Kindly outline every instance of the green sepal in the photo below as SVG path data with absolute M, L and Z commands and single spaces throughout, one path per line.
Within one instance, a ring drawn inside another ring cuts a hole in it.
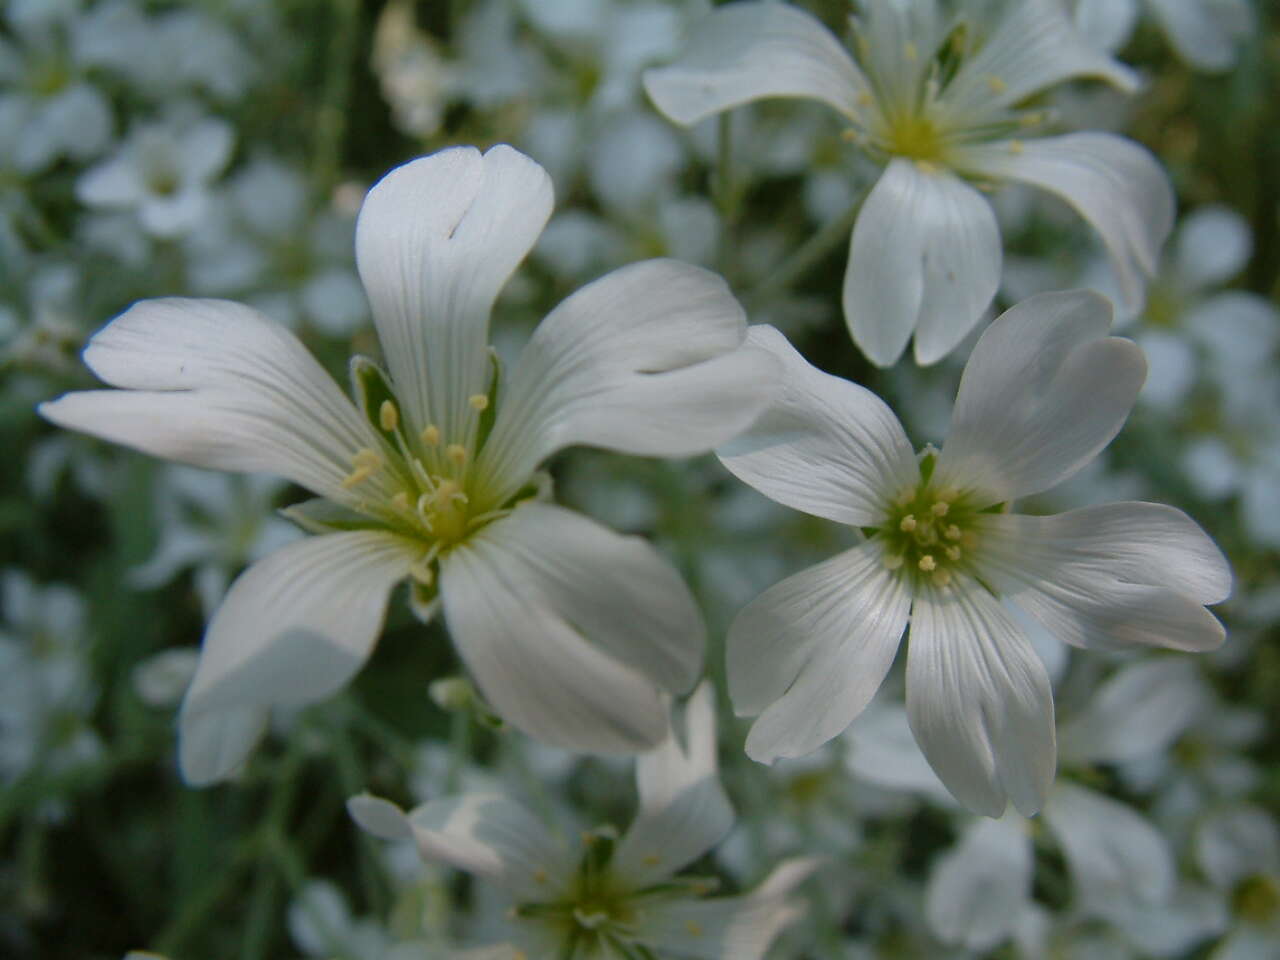
M 324 498 L 317 497 L 280 509 L 279 513 L 305 531 L 314 534 L 324 534 L 356 530 L 378 529 L 383 525 L 368 516 Z
M 441 604 L 438 588 L 438 577 L 429 587 L 415 580 L 410 579 L 408 600 L 410 609 L 417 620 L 424 625 L 431 623 L 439 611 Z
M 376 432 L 394 446 L 396 430 L 384 430 L 381 425 L 380 411 L 385 400 L 396 406 L 399 424 L 403 427 L 404 415 L 392 389 L 389 376 L 370 358 L 360 355 L 352 356 L 349 367 L 353 393 L 358 407 Z
M 927 485 L 931 481 L 937 462 L 937 451 L 930 447 L 924 452 L 919 461 L 919 468 L 923 485 Z
M 495 350 L 489 346 L 490 377 L 487 392 L 488 405 L 480 414 L 477 429 L 476 449 L 477 453 L 483 448 L 493 428 L 495 422 L 503 373 L 501 361 Z

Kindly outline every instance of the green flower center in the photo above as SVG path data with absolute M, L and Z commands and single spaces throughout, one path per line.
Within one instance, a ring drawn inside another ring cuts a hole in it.
M 902 491 L 891 502 L 887 511 L 887 523 L 872 532 L 884 545 L 883 562 L 886 568 L 917 581 L 930 580 L 936 586 L 947 587 L 956 572 L 969 569 L 979 536 L 981 510 L 968 498 L 955 489 L 935 486 L 927 479 Z
M 1248 922 L 1259 925 L 1275 923 L 1280 915 L 1280 885 L 1275 877 L 1257 874 L 1243 881 L 1234 892 L 1232 899 L 1232 906 L 1235 914 Z

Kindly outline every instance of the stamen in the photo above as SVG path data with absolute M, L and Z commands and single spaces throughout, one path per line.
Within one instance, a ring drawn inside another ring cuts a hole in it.
M 430 424 L 420 433 L 420 438 L 423 444 L 428 447 L 434 447 L 438 445 L 440 441 L 441 435 L 439 428 L 434 424 Z
M 938 570 L 933 573 L 933 581 L 935 585 L 941 588 L 947 587 L 950 583 L 952 579 L 952 573 L 948 570 L 944 568 Z
M 409 568 L 410 575 L 419 583 L 426 587 L 430 587 L 434 583 L 435 575 L 430 565 L 434 558 L 434 551 L 416 560 Z
M 688 920 L 685 925 L 685 929 L 691 936 L 698 937 L 702 936 L 703 930 L 699 924 L 692 920 Z
M 468 457 L 468 453 L 465 447 L 456 443 L 447 445 L 445 453 L 448 458 L 458 466 L 464 465 Z
M 949 508 L 949 504 L 944 501 L 937 501 L 931 507 L 931 511 L 935 516 L 940 517 L 947 515 Z
M 469 397 L 468 402 L 471 407 L 478 412 L 483 411 L 489 407 L 489 399 L 487 395 L 483 394 L 476 394 Z
M 387 399 L 382 402 L 379 409 L 379 422 L 382 429 L 387 432 L 394 431 L 398 425 L 399 420 L 397 407 L 391 400 Z
M 362 448 L 353 455 L 352 460 L 354 469 L 339 483 L 343 489 L 351 489 L 365 481 L 382 467 L 383 463 L 382 459 L 374 450 L 367 448 Z
M 962 532 L 960 528 L 955 524 L 951 524 L 946 527 L 944 531 L 944 537 L 951 540 L 957 540 L 961 538 Z
M 391 499 L 391 505 L 400 511 L 405 511 L 409 509 L 410 505 L 410 498 L 407 492 L 402 490 L 396 493 Z
M 930 161 L 916 158 L 915 163 L 919 171 L 927 175 L 935 175 L 939 173 L 940 169 L 938 165 Z
M 887 554 L 883 556 L 882 562 L 885 568 L 891 571 L 901 568 L 904 562 L 904 556 L 892 554 Z
M 1002 94 L 1009 88 L 1007 84 L 1001 77 L 994 75 L 987 75 L 986 80 L 987 84 L 992 93 L 997 95 Z
M 937 564 L 935 558 L 930 554 L 926 554 L 919 559 L 918 565 L 919 569 L 924 572 L 931 572 L 937 569 Z
M 1017 140 L 1010 140 L 1008 146 L 1010 153 L 1014 155 L 1021 155 L 1024 151 L 1024 147 L 1021 141 Z
M 962 554 L 961 548 L 957 546 L 948 546 L 944 549 L 946 554 L 949 559 L 954 562 L 959 560 Z
M 900 531 L 908 533 L 914 532 L 919 524 L 913 514 L 908 514 L 902 518 L 899 524 Z
M 642 858 L 642 863 L 647 866 L 653 867 L 661 863 L 661 857 L 656 854 L 648 854 Z

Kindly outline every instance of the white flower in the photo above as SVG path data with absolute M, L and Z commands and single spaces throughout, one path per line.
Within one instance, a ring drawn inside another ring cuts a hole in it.
M 1147 0 L 1151 12 L 1179 55 L 1193 67 L 1208 72 L 1225 72 L 1236 64 L 1239 44 L 1252 32 L 1255 18 L 1249 0 Z M 1139 12 L 1139 0 L 1074 0 L 1074 22 L 1085 37 L 1100 48 L 1113 52 L 1124 46 L 1132 34 Z
M 1118 433 L 1142 384 L 1145 363 L 1130 341 L 1107 337 L 1111 306 L 1095 293 L 1075 291 L 1035 297 L 1009 310 L 983 333 L 963 373 L 946 445 L 915 457 L 898 420 L 873 393 L 810 367 L 771 327 L 753 327 L 751 340 L 777 357 L 783 367 L 781 391 L 748 432 L 718 451 L 722 462 L 741 479 L 784 505 L 861 529 L 867 538 L 850 550 L 771 587 L 738 615 L 728 638 L 728 679 L 735 707 L 740 714 L 761 714 L 749 733 L 746 752 L 761 762 L 806 753 L 837 734 L 867 705 L 890 667 L 910 615 L 911 635 L 906 671 L 907 705 L 912 731 L 938 776 L 961 802 L 977 812 L 998 817 L 1009 798 L 1025 816 L 1039 810 L 1055 772 L 1053 703 L 1046 669 L 1001 600 L 1011 601 L 1064 642 L 1084 647 L 1166 646 L 1188 651 L 1214 648 L 1224 639 L 1222 626 L 1201 604 L 1221 601 L 1230 590 L 1230 571 L 1218 548 L 1183 512 L 1155 503 L 1118 503 L 1045 517 L 1011 514 L 1002 505 L 1053 486 L 1086 465 Z
M 1060 195 L 1092 225 L 1107 246 L 1127 301 L 1140 301 L 1144 276 L 1155 272 L 1159 250 L 1172 224 L 1174 201 L 1170 185 L 1154 158 L 1139 145 L 1114 135 L 1092 132 L 1023 140 L 1048 118 L 1043 112 L 1016 109 L 1017 105 L 1047 86 L 1078 76 L 1099 76 L 1127 90 L 1136 86 L 1132 72 L 1088 46 L 1074 31 L 1056 0 L 1029 0 L 1003 5 L 1004 15 L 989 29 L 981 18 L 945 19 L 933 0 L 867 0 L 865 19 L 853 21 L 859 44 L 856 61 L 820 22 L 797 8 L 775 3 L 733 3 L 717 9 L 693 32 L 688 49 L 674 64 L 645 73 L 645 86 L 659 110 L 682 125 L 762 97 L 808 97 L 829 104 L 851 124 L 850 136 L 887 165 L 866 199 L 854 227 L 843 293 L 844 315 L 854 342 L 879 366 L 893 365 L 914 332 L 914 356 L 921 365 L 936 362 L 957 346 L 992 301 L 1001 275 L 1001 240 L 991 205 L 965 179 L 1023 182 Z
M 621 838 L 608 826 L 583 834 L 581 846 L 568 844 L 522 805 L 497 792 L 441 797 L 405 813 L 393 803 L 364 794 L 347 802 L 351 815 L 362 828 L 385 839 L 414 838 L 424 859 L 442 861 L 500 886 L 513 902 L 511 943 L 511 958 L 571 957 L 579 960 L 658 955 L 704 960 L 760 960 L 776 934 L 801 912 L 786 896 L 818 865 L 811 859 L 783 862 L 757 890 L 744 896 L 701 900 L 716 885 L 705 878 L 679 878 L 676 873 L 714 847 L 732 827 L 733 814 L 717 776 L 714 707 L 710 685 L 704 684 L 689 701 L 683 738 L 673 731 L 659 748 L 638 758 L 636 776 L 640 804 L 635 820 Z
M 174 237 L 188 232 L 200 222 L 209 204 L 209 184 L 223 169 L 230 157 L 234 139 L 232 128 L 219 118 L 210 118 L 139 124 L 113 156 L 87 171 L 77 182 L 77 197 L 88 206 L 99 209 L 135 211 L 146 232 L 158 237 Z
M 1211 884 L 1228 898 L 1232 917 L 1231 930 L 1210 956 L 1212 960 L 1261 960 L 1275 956 L 1280 946 L 1280 830 L 1273 815 L 1258 807 L 1238 804 L 1215 811 L 1201 825 L 1195 837 L 1195 854 L 1199 867 Z
M 233 585 L 206 632 L 201 663 L 181 712 L 182 766 L 190 783 L 226 777 L 253 746 L 273 705 L 298 705 L 322 699 L 344 685 L 370 654 L 393 586 L 409 578 L 415 609 L 428 618 L 441 603 L 459 652 L 492 707 L 517 727 L 549 742 L 581 750 L 625 753 L 660 743 L 668 724 L 660 691 L 685 692 L 700 673 L 705 628 L 681 577 L 647 544 L 538 499 L 538 464 L 575 442 L 644 455 L 689 455 L 727 440 L 757 414 L 775 364 L 761 351 L 743 350 L 745 317 L 721 279 L 703 270 L 671 261 L 648 261 L 616 271 L 570 296 L 545 319 L 504 383 L 486 345 L 491 304 L 541 231 L 553 204 L 549 180 L 537 163 L 501 145 L 482 155 L 472 148 L 453 148 L 399 167 L 380 181 L 365 199 L 356 230 L 357 259 L 390 373 L 364 358 L 353 359 L 354 406 L 292 334 L 238 303 L 167 298 L 140 302 L 94 337 L 83 356 L 97 375 L 121 389 L 71 393 L 39 408 L 53 422 L 196 466 L 278 474 L 321 495 L 288 513 L 316 535 L 286 546 L 251 566 Z

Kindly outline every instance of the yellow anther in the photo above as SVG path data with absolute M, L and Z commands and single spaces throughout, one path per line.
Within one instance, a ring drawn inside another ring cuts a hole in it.
M 1007 91 L 1008 87 L 1007 83 L 1000 77 L 995 75 L 987 75 L 986 80 L 987 84 L 992 93 L 998 95 Z
M 947 587 L 950 583 L 952 579 L 952 573 L 948 570 L 944 568 L 935 571 L 933 574 L 933 581 L 935 585 L 941 588 Z
M 904 557 L 900 555 L 890 554 L 884 554 L 882 561 L 885 568 L 891 571 L 901 568 L 904 562 Z
M 394 431 L 398 425 L 399 420 L 397 407 L 391 400 L 387 399 L 382 402 L 379 409 L 379 421 L 381 428 L 385 431 Z
M 702 936 L 703 930 L 699 924 L 692 920 L 687 920 L 685 926 L 688 933 L 693 936 L 698 937 Z
M 847 143 L 856 143 L 859 139 L 859 134 L 854 128 L 846 128 L 840 133 L 841 140 Z
M 1021 141 L 1017 140 L 1010 140 L 1008 146 L 1010 153 L 1014 155 L 1021 155 L 1024 151 L 1024 147 Z
M 944 531 L 944 535 L 947 539 L 956 540 L 960 539 L 962 535 L 961 529 L 956 524 L 951 524 L 946 527 Z
M 918 523 L 913 514 L 908 514 L 902 518 L 899 524 L 900 531 L 908 533 L 914 532 L 918 528 Z
M 465 447 L 456 443 L 447 445 L 445 452 L 447 458 L 457 465 L 462 466 L 466 461 L 468 457 L 468 453 Z
M 351 489 L 363 482 L 375 473 L 383 464 L 382 458 L 374 451 L 368 448 L 363 448 L 355 453 L 352 458 L 353 470 L 341 481 L 340 486 L 344 489 Z
M 528 960 L 528 955 L 523 950 L 516 948 L 512 955 L 512 960 Z
M 907 60 L 911 62 L 916 62 L 920 56 L 916 44 L 909 42 L 904 47 L 904 54 Z
M 863 91 L 858 96 L 856 99 L 857 104 L 862 107 L 869 107 L 874 103 L 874 99 L 869 92 Z
M 420 438 L 423 444 L 429 447 L 433 447 L 439 444 L 441 437 L 440 429 L 435 424 L 430 424 L 421 431 Z
M 1023 113 L 1019 117 L 1019 122 L 1022 127 L 1033 127 L 1043 123 L 1046 119 L 1046 113 L 1039 111 L 1031 111 Z
M 549 876 L 545 870 L 539 868 L 534 871 L 533 876 L 534 881 L 539 884 L 546 884 L 549 880 Z
M 390 502 L 394 508 L 401 511 L 408 510 L 410 506 L 410 498 L 407 492 L 402 490 L 398 492 L 392 497 Z
M 937 501 L 931 507 L 931 512 L 937 517 L 944 517 L 949 511 L 949 504 L 944 501 Z
M 930 554 L 926 554 L 919 559 L 918 565 L 919 569 L 924 572 L 931 572 L 937 569 L 937 564 L 935 558 Z
M 954 546 L 947 546 L 944 551 L 949 559 L 954 562 L 960 560 L 962 553 L 961 548 L 953 545 Z
M 409 572 L 414 580 L 427 587 L 433 584 L 435 576 L 431 563 L 434 558 L 433 554 L 426 554 L 410 565 Z
M 469 397 L 468 402 L 471 407 L 477 411 L 483 411 L 489 407 L 489 399 L 487 395 L 483 394 L 476 394 Z
M 661 857 L 655 854 L 650 854 L 642 857 L 642 863 L 646 866 L 651 866 L 649 867 L 657 866 L 661 861 Z
M 940 171 L 940 167 L 936 164 L 930 161 L 922 159 L 916 159 L 915 164 L 918 170 L 927 175 L 937 175 Z

